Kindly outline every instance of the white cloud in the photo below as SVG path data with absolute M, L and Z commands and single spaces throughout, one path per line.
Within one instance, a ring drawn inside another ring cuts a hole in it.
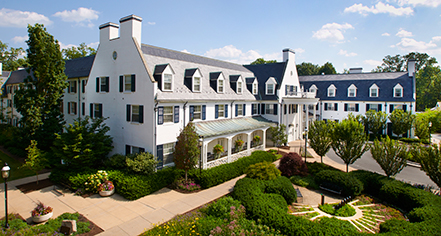
M 397 8 L 391 5 L 382 3 L 383 2 L 379 2 L 374 6 L 370 6 L 372 7 L 365 6 L 362 4 L 355 4 L 349 7 L 345 8 L 344 12 L 358 13 L 362 15 L 366 16 L 370 13 L 374 14 L 378 14 L 382 13 L 389 14 L 393 16 L 395 16 L 412 15 L 414 11 L 413 10 L 413 9 L 409 7 L 405 7 L 405 8 L 401 7 Z
M 381 35 L 382 36 L 390 36 L 390 34 L 386 32 Z
M 325 25 L 323 25 L 321 29 L 315 32 L 313 32 L 313 37 L 322 40 L 328 40 L 332 42 L 342 42 L 344 39 L 343 31 L 344 33 L 346 29 L 353 29 L 355 28 L 351 25 L 347 23 L 343 24 L 333 23 L 329 23 Z
M 341 55 L 343 55 L 347 57 L 352 57 L 357 55 L 358 54 L 353 52 L 349 53 L 345 50 L 343 50 L 341 49 L 338 54 Z
M 400 29 L 396 35 L 396 36 L 404 38 L 402 37 L 413 37 L 413 34 L 412 33 L 407 31 L 402 28 L 400 28 Z
M 3 8 L 0 11 L 0 26 L 5 27 L 16 27 L 20 28 L 23 27 L 27 27 L 28 24 L 34 25 L 36 23 L 44 24 L 45 25 L 49 25 L 53 23 L 49 19 L 49 18 L 41 14 L 39 14 L 35 12 L 21 11 Z
M 74 9 L 70 11 L 65 10 L 61 12 L 57 12 L 52 16 L 60 17 L 63 21 L 68 22 L 75 22 L 82 26 L 85 26 L 84 22 L 85 24 L 86 22 L 88 27 L 92 27 L 94 26 L 91 22 L 91 20 L 95 20 L 99 18 L 98 17 L 99 12 L 88 8 L 81 7 L 76 10 Z
M 432 40 L 435 41 L 441 41 L 441 36 L 436 36 L 432 37 Z
M 294 49 L 294 50 L 296 54 L 301 54 L 305 52 L 305 50 L 301 48 L 298 48 Z
M 95 42 L 87 44 L 87 46 L 92 48 L 97 49 L 97 48 L 99 44 L 99 42 Z
M 150 25 L 155 25 L 157 23 L 155 22 L 146 22 Z
M 365 60 L 363 61 L 364 63 L 369 65 L 373 66 L 377 67 L 375 66 L 380 66 L 382 63 L 382 61 L 372 60 L 368 59 L 370 60 Z
M 60 44 L 60 49 L 65 49 L 73 47 L 77 47 L 80 45 L 70 44 L 66 44 L 68 45 L 61 43 L 63 42 L 58 41 L 59 46 Z
M 15 37 L 11 39 L 14 43 L 21 43 L 25 44 L 25 41 L 29 39 L 29 37 L 27 36 L 15 36 Z
M 430 52 L 441 52 L 441 48 L 439 48 L 436 44 L 431 41 L 427 43 L 422 41 L 416 41 L 415 39 L 407 38 L 402 38 L 400 42 L 393 46 L 397 47 L 402 50 L 405 51 L 411 51 L 426 52 L 430 54 Z
M 191 53 L 187 50 L 185 49 L 180 52 L 186 53 L 190 53 L 189 54 Z
M 241 50 L 232 45 L 228 45 L 221 48 L 215 49 L 211 49 L 204 54 L 205 56 L 229 61 L 234 63 L 243 64 L 247 64 L 257 59 L 258 58 L 262 58 L 262 57 L 257 51 L 251 50 L 244 52 Z M 266 58 L 265 58 L 265 60 L 270 60 Z
M 430 7 L 436 7 L 441 4 L 441 0 L 398 0 L 398 4 L 401 6 L 406 5 L 410 5 L 414 6 L 414 7 L 418 5 Z

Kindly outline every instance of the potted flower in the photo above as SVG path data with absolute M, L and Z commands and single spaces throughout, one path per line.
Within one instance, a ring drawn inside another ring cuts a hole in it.
M 53 214 L 53 209 L 49 206 L 44 205 L 43 203 L 39 202 L 32 212 L 31 213 L 33 222 L 38 223 L 44 222 L 51 218 Z
M 215 156 L 216 159 L 220 157 L 220 156 L 224 151 L 224 149 L 222 145 L 218 144 L 213 147 L 213 152 Z
M 108 180 L 108 175 L 106 171 L 102 170 L 98 170 L 96 174 L 94 174 L 90 175 L 84 185 L 84 190 L 87 192 L 98 193 L 100 185 Z
M 244 141 L 240 139 L 239 139 L 235 141 L 235 147 L 237 151 L 240 151 L 244 143 Z
M 260 136 L 256 135 L 253 137 L 253 141 L 255 145 L 255 146 L 259 145 L 261 138 Z
M 115 188 L 113 182 L 108 180 L 107 179 L 104 183 L 100 184 L 99 188 L 98 189 L 100 196 L 105 197 L 110 196 L 115 192 Z

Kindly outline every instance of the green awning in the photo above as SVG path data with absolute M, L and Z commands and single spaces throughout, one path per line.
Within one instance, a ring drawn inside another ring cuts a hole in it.
M 250 130 L 265 128 L 276 125 L 274 123 L 260 116 L 251 117 L 228 119 L 224 119 L 209 121 L 203 121 L 195 123 L 196 130 L 199 135 L 205 137 L 210 137 L 223 135 L 227 134 L 240 132 Z

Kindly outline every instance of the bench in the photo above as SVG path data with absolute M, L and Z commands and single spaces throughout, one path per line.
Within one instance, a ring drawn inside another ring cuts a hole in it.
M 319 186 L 320 189 L 328 191 L 335 194 L 341 195 L 342 191 L 340 187 L 332 184 L 323 184 Z
M 299 188 L 294 189 L 296 190 L 297 199 L 296 202 L 299 203 L 303 203 L 303 196 L 300 191 Z

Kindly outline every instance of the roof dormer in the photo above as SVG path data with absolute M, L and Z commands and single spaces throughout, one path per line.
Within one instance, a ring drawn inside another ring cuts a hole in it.
M 348 88 L 348 97 L 356 97 L 357 95 L 357 87 L 353 84 L 351 84 Z
M 175 73 L 173 69 L 170 64 L 160 64 L 162 65 L 157 65 L 155 66 L 154 75 L 155 80 L 158 82 L 158 86 L 160 90 L 165 91 L 173 91 L 173 87 L 174 75 Z
M 372 97 L 378 97 L 379 95 L 379 87 L 374 83 L 369 89 L 369 96 Z
M 210 87 L 214 89 L 217 93 L 224 93 L 225 89 L 225 78 L 222 72 L 213 72 L 211 73 L 210 74 Z
M 393 96 L 396 97 L 403 97 L 403 88 L 399 83 L 395 85 L 393 89 Z
M 327 92 L 328 97 L 335 97 L 336 95 L 336 87 L 332 84 L 328 87 Z
M 201 92 L 202 88 L 202 74 L 198 68 L 193 68 L 191 69 L 187 69 L 185 70 L 184 81 L 184 85 L 185 85 L 193 92 Z
M 309 91 L 309 92 L 314 93 L 318 92 L 317 91 L 317 86 L 313 84 L 313 85 L 310 86 Z
M 274 95 L 275 93 L 277 82 L 274 77 L 270 77 L 265 83 L 265 94 L 268 95 Z
M 230 75 L 230 85 L 233 90 L 238 94 L 242 94 L 243 92 L 244 82 L 241 75 Z
M 248 77 L 250 78 L 246 78 L 247 88 L 253 95 L 257 95 L 258 93 L 258 82 L 257 78 L 253 77 Z

